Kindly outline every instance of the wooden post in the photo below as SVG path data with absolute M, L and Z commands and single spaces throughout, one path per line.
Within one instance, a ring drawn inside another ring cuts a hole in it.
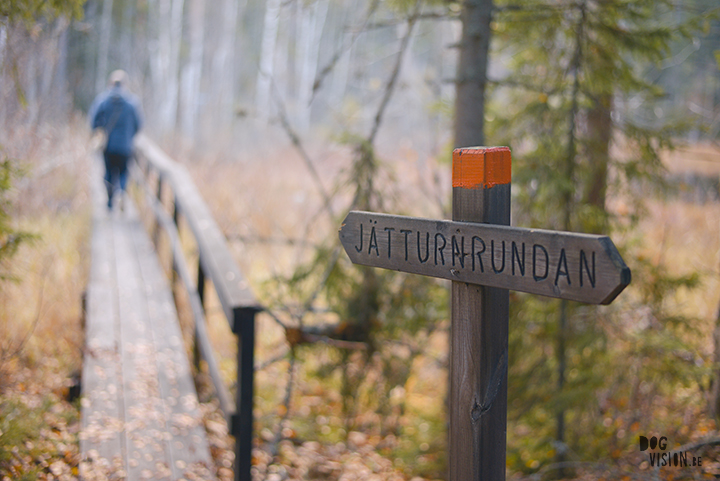
M 235 438 L 235 481 L 252 481 L 251 471 L 252 463 L 253 413 L 254 383 L 254 354 L 255 332 L 255 319 L 256 309 L 237 308 L 234 312 L 233 319 L 233 332 L 238 336 L 237 370 L 236 413 L 233 417 L 231 429 L 231 433 Z
M 178 241 L 180 238 L 179 215 L 178 201 L 177 196 L 173 196 L 173 221 L 178 234 Z M 172 267 L 171 288 L 173 291 L 178 279 L 178 274 L 176 264 L 176 260 L 173 252 L 172 263 Z
M 507 289 L 489 287 L 453 281 L 451 298 L 452 314 L 450 353 L 449 460 L 449 481 L 486 480 L 496 481 L 505 479 L 506 463 L 506 435 L 509 293 Z M 477 147 L 457 149 L 453 152 L 453 220 L 510 225 L 510 199 L 511 155 L 508 147 L 488 148 Z M 497 271 L 510 268 L 511 259 L 504 258 L 505 247 L 488 245 L 487 249 L 495 248 L 497 256 L 490 250 L 491 265 L 485 268 Z
M 159 251 L 159 243 L 161 227 L 159 219 L 155 219 L 155 224 L 153 234 L 153 241 L 155 245 L 155 249 Z M 162 205 L 163 178 L 160 172 L 158 172 L 157 187 L 156 197 L 162 207 Z
M 198 259 L 197 291 L 199 299 L 203 308 L 205 307 L 205 275 L 202 266 L 201 259 Z M 199 344 L 197 338 L 197 326 L 196 328 L 195 335 L 193 341 L 193 362 L 196 369 L 199 373 L 200 367 L 200 355 Z

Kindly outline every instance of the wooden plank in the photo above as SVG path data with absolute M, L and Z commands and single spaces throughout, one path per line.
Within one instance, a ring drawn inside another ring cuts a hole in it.
M 122 369 L 125 417 L 125 446 L 127 458 L 127 479 L 171 479 L 171 463 L 168 444 L 171 440 L 165 425 L 165 408 L 158 383 L 158 370 L 154 343 L 150 326 L 153 321 L 148 316 L 144 291 L 130 232 L 131 222 L 123 218 L 115 221 L 114 230 L 120 320 L 120 354 Z
M 122 405 L 122 386 L 118 356 L 117 303 L 111 221 L 107 215 L 105 190 L 102 181 L 100 159 L 94 159 L 91 165 L 90 180 L 93 208 L 93 227 L 91 239 L 91 266 L 87 291 L 86 337 L 83 362 L 82 383 L 80 447 L 81 455 L 81 475 L 92 472 L 117 473 L 124 471 L 124 421 Z
M 453 281 L 451 292 L 451 314 L 448 472 L 450 481 L 479 480 L 505 480 L 509 295 L 507 289 Z M 472 155 L 468 155 L 466 150 L 456 149 L 453 154 L 453 219 L 458 221 L 481 222 L 510 225 L 510 151 L 505 149 L 472 149 Z M 508 174 L 491 178 L 499 172 Z
M 212 281 L 224 312 L 234 333 L 238 335 L 238 377 L 236 401 L 236 414 L 232 416 L 231 433 L 236 438 L 236 466 L 235 480 L 251 480 L 251 458 L 253 427 L 254 367 L 254 325 L 256 313 L 262 309 L 250 290 L 249 285 L 240 272 L 226 244 L 226 240 L 194 185 L 187 171 L 164 154 L 157 146 L 144 136 L 140 136 L 136 141 L 137 148 L 142 157 L 160 171 L 163 178 L 168 179 L 176 198 L 176 208 L 186 219 L 195 237 L 199 252 L 201 272 Z
M 213 465 L 171 294 L 148 236 L 144 231 L 133 204 L 126 198 L 125 212 L 108 212 L 99 167 L 94 166 L 92 185 L 94 206 L 91 274 L 88 289 L 87 344 L 83 376 L 83 404 L 81 442 L 83 461 L 81 468 L 85 474 L 101 472 L 129 479 L 215 479 Z
M 174 162 L 146 137 L 140 136 L 135 143 L 139 152 L 145 160 L 159 170 L 164 178 L 168 179 L 175 195 L 177 209 L 186 219 L 195 237 L 199 252 L 201 273 L 212 281 L 226 317 L 234 333 L 238 335 L 238 377 L 236 401 L 236 412 L 231 419 L 231 433 L 236 440 L 235 480 L 251 480 L 251 458 L 253 426 L 254 368 L 254 325 L 256 313 L 262 309 L 249 288 L 249 284 L 241 274 L 227 246 L 226 241 L 186 170 Z
M 159 391 L 164 404 L 166 430 L 173 436 L 169 447 L 170 466 L 175 480 L 193 475 L 202 479 L 213 479 L 214 468 L 203 424 L 196 392 L 171 292 L 150 240 L 138 222 L 132 226 L 132 233 L 138 264 L 147 301 L 148 317 L 151 321 L 150 327 L 155 348 L 158 373 Z
M 466 222 L 436 220 L 354 211 L 348 214 L 340 230 L 340 240 L 353 263 L 532 293 L 546 296 L 596 304 L 608 304 L 630 283 L 631 274 L 610 238 L 606 236 L 562 232 Z
M 208 371 L 213 382 L 220 406 L 228 422 L 235 413 L 235 408 L 232 403 L 231 398 L 222 378 L 207 331 L 206 320 L 202 303 L 202 297 L 204 286 L 204 280 L 202 276 L 202 268 L 198 268 L 198 286 L 196 287 L 192 279 L 185 260 L 177 228 L 177 219 L 173 219 L 163 210 L 159 201 L 150 194 L 143 177 L 137 169 L 132 169 L 137 181 L 141 182 L 146 194 L 146 199 L 159 223 L 163 228 L 168 236 L 173 254 L 174 271 L 185 287 L 195 324 L 194 356 L 201 354 L 207 363 Z

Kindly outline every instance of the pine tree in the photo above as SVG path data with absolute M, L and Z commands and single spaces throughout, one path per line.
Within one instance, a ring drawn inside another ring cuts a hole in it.
M 606 234 L 634 225 L 642 212 L 642 197 L 648 194 L 648 186 L 662 184 L 661 152 L 672 147 L 677 125 L 646 120 L 664 92 L 649 80 L 646 72 L 668 55 L 673 41 L 687 37 L 696 25 L 667 1 L 623 0 L 563 2 L 539 0 L 498 7 L 494 20 L 497 59 L 505 60 L 510 70 L 500 79 L 493 79 L 492 104 L 485 115 L 490 121 L 487 135 L 493 144 L 513 145 L 513 223 L 517 225 Z M 570 456 L 589 457 L 611 430 L 602 424 L 604 405 L 597 399 L 600 392 L 621 396 L 616 384 L 629 379 L 628 369 L 612 375 L 631 359 L 617 359 L 619 347 L 608 335 L 606 326 L 620 323 L 612 312 L 561 301 L 538 300 L 518 296 L 511 322 L 510 419 L 536 433 L 534 449 L 527 440 L 512 440 L 507 455 L 525 469 L 535 469 L 547 461 L 563 462 Z M 665 278 L 663 287 L 634 274 L 634 282 L 649 282 L 639 303 L 653 305 L 653 315 L 664 327 L 646 338 L 665 345 L 661 352 L 668 352 L 682 345 L 661 306 L 653 303 L 654 296 L 697 281 L 695 277 L 671 278 L 661 271 L 653 279 Z M 609 198 L 625 200 L 628 211 L 621 217 L 610 208 Z M 622 346 L 641 358 L 646 346 Z M 650 268 L 631 261 L 632 268 Z M 534 453 L 527 462 L 528 449 Z

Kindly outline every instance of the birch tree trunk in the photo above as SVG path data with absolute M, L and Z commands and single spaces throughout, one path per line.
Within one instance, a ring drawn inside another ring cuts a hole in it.
M 340 58 L 334 71 L 330 91 L 330 98 L 335 100 L 331 103 L 341 108 L 344 99 L 350 74 L 351 63 L 355 47 L 354 43 Z M 351 34 L 345 34 L 348 36 Z
M 57 50 L 58 54 L 57 65 L 53 79 L 53 84 L 52 89 L 54 93 L 53 96 L 56 100 L 57 116 L 64 115 L 69 112 L 70 100 L 68 93 L 68 39 L 69 21 L 63 27 L 59 35 L 57 43 Z M 67 21 L 63 17 L 62 21 Z M 0 63 L 3 61 L 0 58 Z
M 103 0 L 103 5 L 100 24 L 98 51 L 97 67 L 95 89 L 98 93 L 104 90 L 107 81 L 108 73 L 108 65 L 109 47 L 111 35 L 112 21 L 112 16 L 113 0 Z
M 215 121 L 221 124 L 228 124 L 232 121 L 233 109 L 235 102 L 234 89 L 236 74 L 233 60 L 235 56 L 235 46 L 238 15 L 241 8 L 241 0 L 223 0 L 221 37 L 212 62 L 212 81 L 214 96 L 213 104 L 216 115 Z M 246 1 L 242 1 L 242 9 Z
M 312 91 L 319 60 L 320 43 L 329 5 L 329 0 L 317 0 L 310 5 L 303 5 L 301 15 L 302 20 L 300 31 L 300 50 L 301 68 L 298 95 L 297 124 L 300 131 L 305 132 L 309 129 L 311 109 Z
M 270 103 L 270 98 L 271 84 L 274 73 L 274 58 L 279 22 L 280 4 L 280 0 L 267 0 L 264 21 L 261 49 L 261 53 L 259 69 L 256 86 L 256 108 L 257 116 L 262 120 L 267 120 Z
M 202 75 L 204 44 L 205 0 L 190 0 L 189 13 L 189 23 L 190 51 L 189 60 L 183 71 L 182 108 L 182 118 L 181 125 L 184 136 L 193 142 L 197 139 L 196 124 L 199 108 L 200 86 Z
M 177 118 L 179 85 L 178 75 L 179 71 L 179 62 L 180 44 L 182 36 L 182 27 L 184 0 L 160 0 L 159 4 L 158 35 L 158 47 L 156 53 L 156 62 L 158 71 L 155 84 L 155 95 L 160 95 L 161 99 L 159 107 L 159 127 L 162 133 L 167 133 L 174 130 Z
M 136 56 L 134 55 L 133 40 L 133 36 L 136 7 L 136 0 L 129 0 L 124 3 L 121 38 L 120 42 L 121 46 L 121 52 L 122 66 L 129 74 L 131 78 L 138 78 L 138 68 L 136 68 Z

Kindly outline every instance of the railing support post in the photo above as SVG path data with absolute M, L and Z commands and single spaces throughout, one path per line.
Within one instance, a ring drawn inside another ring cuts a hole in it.
M 174 197 L 173 202 L 173 221 L 175 225 L 178 235 L 178 239 L 180 238 L 179 217 L 178 201 L 177 197 Z M 174 255 L 174 251 L 175 250 L 171 249 L 172 263 L 172 270 L 171 287 L 174 291 L 174 286 L 176 285 L 178 278 L 178 274 L 176 266 L 176 260 Z
M 205 305 L 204 293 L 205 291 L 205 276 L 200 259 L 198 259 L 197 291 L 200 302 L 204 309 Z M 197 338 L 197 330 L 193 338 L 193 362 L 196 369 L 199 373 L 200 367 L 200 357 L 199 344 Z
M 233 417 L 231 428 L 231 433 L 235 438 L 235 481 L 252 481 L 251 472 L 253 425 L 254 371 L 255 315 L 258 310 L 242 308 L 234 310 L 233 331 L 238 337 L 237 372 L 236 413 Z
M 160 221 L 156 218 L 154 228 L 153 237 L 153 241 L 157 250 L 159 247 L 159 239 L 161 228 Z M 162 206 L 162 200 L 163 180 L 162 176 L 158 171 L 157 192 L 157 198 Z

